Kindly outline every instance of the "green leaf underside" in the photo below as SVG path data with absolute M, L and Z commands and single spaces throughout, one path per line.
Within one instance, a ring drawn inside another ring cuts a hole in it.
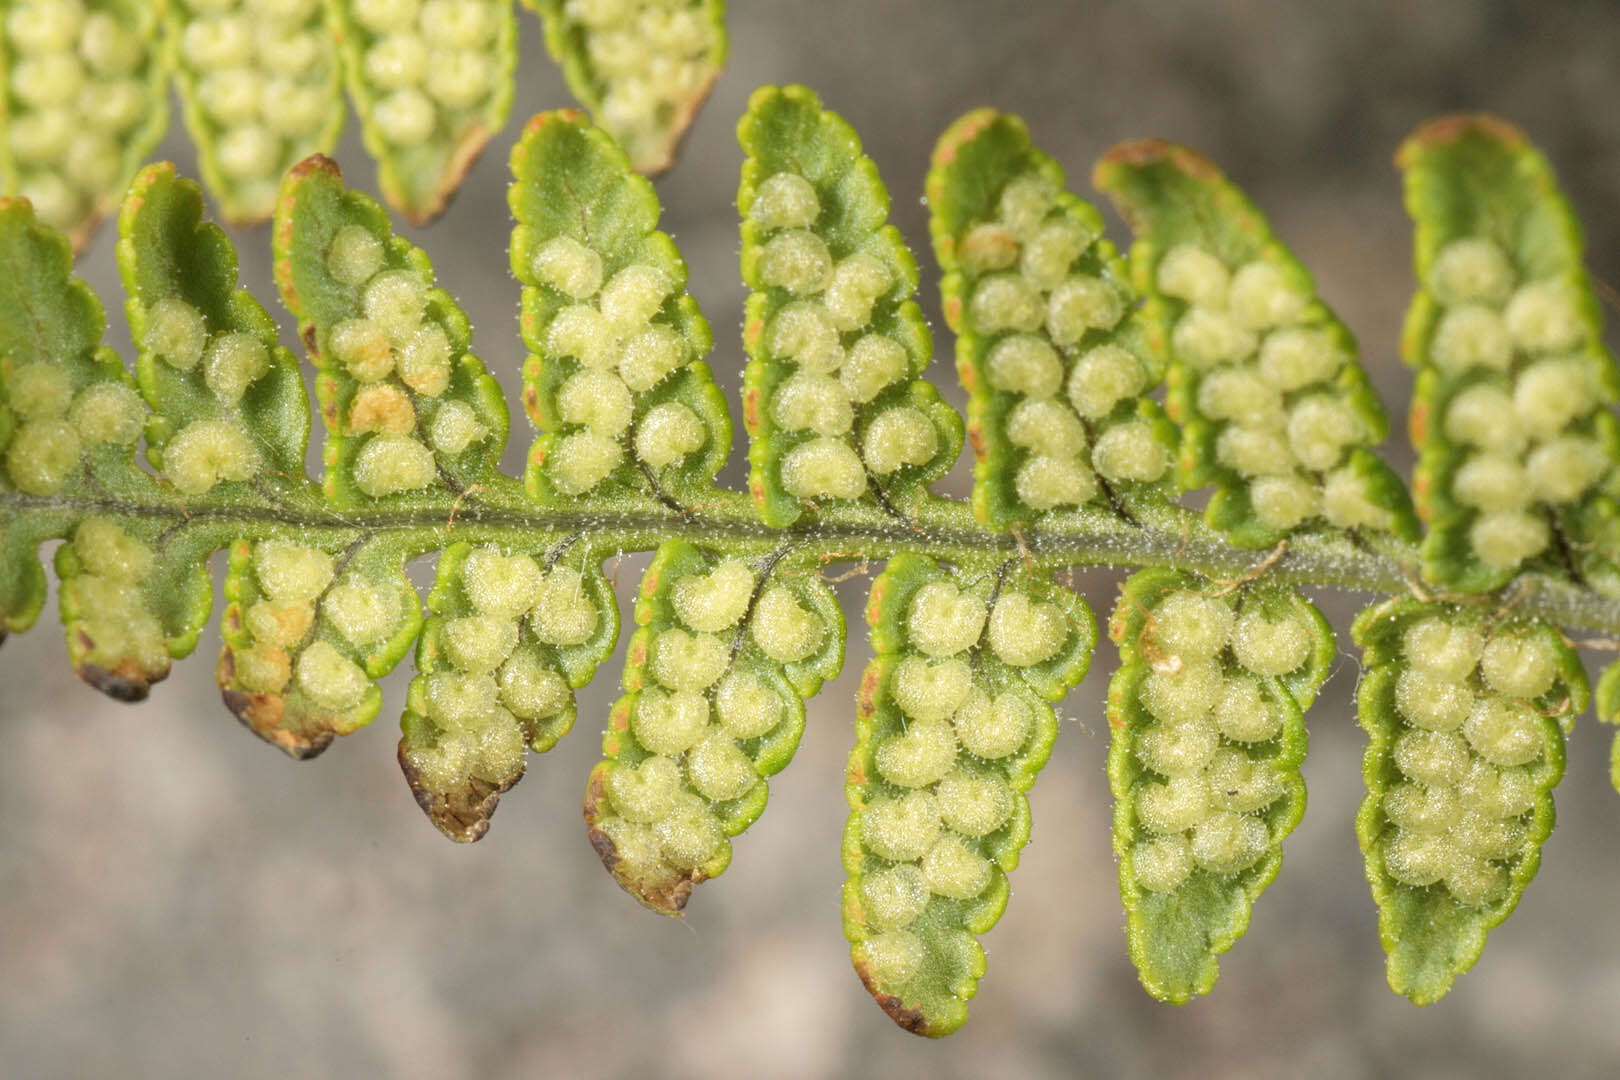
M 1131 953 L 1145 988 L 1157 998 L 1178 1004 L 1211 990 L 1219 973 L 1216 959 L 1247 931 L 1253 902 L 1275 877 L 1281 865 L 1281 842 L 1304 815 L 1305 791 L 1300 769 L 1307 743 L 1303 714 L 1327 675 L 1334 653 L 1332 630 L 1313 606 L 1292 590 L 1262 585 L 1224 587 L 1195 576 L 1168 570 L 1144 570 L 1127 580 L 1110 624 L 1110 635 L 1120 647 L 1121 665 L 1109 684 L 1109 722 L 1114 734 L 1107 767 L 1116 803 L 1114 840 Z
M 857 345 L 879 335 L 901 349 L 899 372 L 868 401 L 844 397 L 855 416 L 841 446 L 869 459 L 850 498 L 803 499 L 758 482 L 752 500 L 712 484 L 731 435 L 725 402 L 700 358 L 711 341 L 650 190 L 606 136 L 564 112 L 538 117 L 513 154 L 514 271 L 524 286 L 525 406 L 545 426 L 522 484 L 497 471 L 508 422 L 500 391 L 471 354 L 467 321 L 419 249 L 394 236 L 387 215 L 317 156 L 291 172 L 277 200 L 275 277 L 317 368 L 317 397 L 329 435 L 322 485 L 301 472 L 309 420 L 302 387 L 263 307 L 237 288 L 235 253 L 201 213 L 200 190 L 163 165 L 142 172 L 122 216 L 118 253 L 138 355 L 133 379 L 101 340 L 100 304 L 72 274 L 67 244 L 22 201 L 0 199 L 0 603 L 5 629 L 27 629 L 47 595 L 38 546 L 53 539 L 70 657 L 81 676 L 111 695 L 134 700 L 193 647 L 211 611 L 210 553 L 230 550 L 219 679 L 228 705 L 255 733 L 303 758 L 377 715 L 380 679 L 417 643 L 398 756 L 427 817 L 454 840 L 483 836 L 500 795 L 575 722 L 574 694 L 611 652 L 618 631 L 606 555 L 658 548 L 639 600 L 623 685 L 585 801 L 592 842 L 620 884 L 654 909 L 678 913 L 696 883 L 721 872 L 803 731 L 803 703 L 842 663 L 843 618 L 817 572 L 830 560 L 889 558 L 867 609 L 876 655 L 863 681 L 847 795 L 845 923 L 856 968 L 884 1009 L 906 1028 L 937 1036 L 959 1026 L 984 964 L 976 938 L 998 919 L 1029 821 L 1024 795 L 1051 748 L 1054 701 L 1083 674 L 1095 633 L 1082 602 L 1049 575 L 1072 563 L 1169 562 L 1133 578 L 1111 628 L 1125 660 L 1109 689 L 1117 848 L 1132 954 L 1151 993 L 1176 1001 L 1207 990 L 1302 810 L 1303 715 L 1333 656 L 1325 623 L 1290 587 L 1306 581 L 1399 591 L 1416 569 L 1415 548 L 1392 535 L 1303 528 L 1264 560 L 1238 546 L 1272 539 L 1164 502 L 1153 480 L 1077 509 L 1030 513 L 1005 475 L 980 474 L 1001 493 L 1001 511 L 929 496 L 927 486 L 960 450 L 961 423 L 918 376 L 930 344 L 913 302 L 916 267 L 885 220 L 888 198 L 852 133 L 805 90 L 760 93 L 740 133 L 749 155 L 742 190 L 752 464 L 809 440 L 777 423 L 773 395 L 802 374 L 860 383 Z M 1556 565 L 1537 565 L 1508 615 L 1489 597 L 1423 609 L 1490 629 L 1472 688 L 1530 677 L 1491 651 L 1537 642 L 1555 673 L 1533 693 L 1476 693 L 1500 712 L 1464 724 L 1463 751 L 1512 737 L 1508 704 L 1534 713 L 1533 799 L 1506 826 L 1522 846 L 1490 860 L 1506 885 L 1471 907 L 1463 875 L 1414 886 L 1396 821 L 1412 819 L 1401 751 L 1403 646 L 1377 651 L 1371 613 L 1356 631 L 1369 650 L 1361 719 L 1373 737 L 1361 830 L 1397 990 L 1430 1001 L 1469 963 L 1535 869 L 1563 756 L 1558 724 L 1585 706 L 1586 679 L 1552 621 L 1617 633 L 1613 604 Z M 930 183 L 939 256 L 972 306 L 959 238 L 1002 219 L 1007 189 L 1032 176 L 1047 183 L 1041 227 L 1094 222 L 1013 118 L 977 112 L 946 135 Z M 1192 719 L 1217 730 L 1195 775 L 1154 743 L 1205 675 L 1223 694 L 1253 674 L 1251 709 L 1276 730 L 1228 732 L 1218 704 Z M 1163 605 L 1188 597 L 1267 624 L 1205 644 L 1163 649 Z M 550 474 L 562 437 L 608 428 L 622 460 L 599 485 L 564 492 Z M 1114 334 L 1154 376 L 1174 329 L 1154 320 L 1171 301 L 1143 283 L 1142 241 L 1132 265 L 1147 306 Z M 1198 775 L 1227 840 L 1200 839 L 1201 821 L 1171 829 L 1155 784 Z M 790 303 L 820 305 L 840 321 L 819 355 L 775 344 L 769 331 Z M 614 328 L 591 364 L 553 342 L 558 312 L 585 306 Z M 625 385 L 630 419 L 618 426 L 567 384 L 590 370 Z M 1126 290 L 1118 260 L 1101 241 L 1059 267 L 1069 281 L 1088 268 Z M 1022 331 L 1060 346 L 1063 391 L 1100 337 L 1062 344 L 1045 324 Z M 927 458 L 901 426 L 874 440 L 875 420 L 911 408 L 933 433 Z M 425 618 L 405 561 L 442 550 Z M 980 335 L 963 373 L 986 395 L 995 336 Z M 1120 401 L 1106 423 L 1163 422 L 1147 403 Z M 1012 447 L 1012 405 L 975 415 Z M 814 243 L 772 263 L 771 243 L 800 231 Z M 1599 715 L 1614 719 L 1620 675 L 1600 681 Z M 632 335 L 657 329 L 674 352 L 628 347 Z M 1204 861 L 1175 878 L 1177 841 Z M 1201 196 L 1253 213 L 1227 185 Z M 680 451 L 660 460 L 653 416 Z M 152 472 L 132 459 L 143 434 Z
M 168 122 L 167 93 L 168 70 L 162 55 L 163 16 L 158 6 L 141 0 L 91 0 L 75 5 L 52 0 L 21 0 L 7 5 L 0 31 L 0 131 L 0 194 L 27 196 L 42 220 L 68 234 L 75 249 L 84 247 L 96 223 L 116 206 L 135 171 L 161 138 Z
M 1421 453 L 1414 486 L 1429 529 L 1422 547 L 1424 576 L 1439 586 L 1469 592 L 1499 589 L 1523 567 L 1537 566 L 1569 574 L 1612 597 L 1620 595 L 1620 429 L 1610 408 L 1620 396 L 1620 376 L 1602 341 L 1601 309 L 1583 266 L 1580 228 L 1545 159 L 1513 127 L 1488 117 L 1456 117 L 1426 125 L 1407 140 L 1397 159 L 1405 172 L 1406 206 L 1415 223 L 1416 266 L 1420 284 L 1403 331 L 1403 354 L 1419 371 L 1411 413 L 1413 440 Z M 1485 419 L 1474 414 L 1511 398 L 1512 407 Z
M 378 185 L 384 197 L 416 224 L 423 223 L 440 213 L 491 136 L 503 126 L 512 102 L 517 58 L 515 13 L 509 0 L 472 0 L 457 20 L 433 21 L 426 6 L 367 3 L 362 0 L 328 0 L 343 46 L 346 83 L 360 115 L 365 146 L 379 166 Z
M 841 670 L 846 630 L 838 603 L 810 566 L 783 560 L 777 552 L 755 562 L 680 540 L 661 545 L 642 581 L 635 611 L 637 627 L 628 647 L 623 683 L 626 693 L 613 708 L 603 740 L 604 759 L 591 774 L 586 791 L 585 814 L 590 842 L 618 883 L 645 906 L 665 914 L 679 915 L 696 884 L 723 873 L 732 856 L 730 840 L 759 818 L 769 794 L 767 779 L 787 766 L 797 747 L 805 722 L 803 702 Z
M 686 291 L 687 267 L 668 235 L 655 229 L 660 210 L 650 182 L 632 173 L 622 151 L 575 112 L 553 112 L 534 117 L 512 155 L 514 181 L 508 197 L 517 223 L 510 248 L 514 274 L 523 285 L 519 323 L 530 355 L 524 367 L 525 409 L 543 432 L 531 449 L 526 480 L 531 497 L 547 505 L 679 510 L 716 497 L 713 477 L 729 454 L 732 430 L 727 403 L 702 358 L 712 347 L 711 329 Z
M 744 375 L 743 416 L 750 438 L 750 490 L 766 525 L 788 526 L 808 512 L 828 518 L 862 503 L 902 517 L 956 459 L 962 440 L 961 419 L 920 376 L 931 356 L 932 340 L 915 300 L 917 264 L 888 217 L 889 200 L 874 162 L 863 154 L 855 132 L 805 87 L 766 87 L 755 93 L 737 132 L 746 155 L 738 198 L 742 224 L 742 277 L 751 290 L 744 314 L 744 343 L 750 359 Z
M 307 497 L 311 494 L 303 473 L 310 421 L 306 394 L 298 360 L 278 343 L 277 324 L 257 301 L 237 286 L 237 260 L 230 238 L 215 224 L 203 221 L 202 191 L 195 182 L 177 177 L 171 164 L 147 166 L 135 179 L 119 221 L 118 261 L 127 296 L 126 313 L 138 348 L 137 381 L 156 411 L 147 424 L 148 453 L 161 469 L 163 447 L 191 423 L 222 420 L 243 425 L 268 475 L 263 479 L 288 498 Z M 214 487 L 216 496 L 229 497 L 231 487 Z
M 1147 394 L 1157 385 L 1163 364 L 1147 343 L 1124 262 L 1102 234 L 1102 220 L 1095 208 L 1065 191 L 1062 170 L 1032 144 L 1022 120 L 982 109 L 964 116 L 940 138 L 927 184 L 934 247 L 945 274 L 941 285 L 946 320 L 957 335 L 957 368 L 969 394 L 968 430 L 976 455 L 974 503 L 979 519 L 999 527 L 1018 520 L 1057 523 L 1092 510 L 1152 512 L 1172 480 L 1177 431 Z
M 1009 895 L 1007 880 L 1030 833 L 1027 791 L 1050 754 L 1058 724 L 1051 705 L 1084 676 L 1096 635 L 1090 612 L 1078 597 L 1014 563 L 967 565 L 948 570 L 929 557 L 902 554 L 874 580 L 866 613 L 875 654 L 863 677 L 845 795 L 852 811 L 844 836 L 844 925 L 856 971 L 882 1008 L 901 1026 L 920 1034 L 943 1037 L 961 1025 L 986 963 L 976 937 L 996 925 Z
M 633 4 L 618 0 L 524 0 L 544 18 L 546 46 L 554 59 L 561 65 L 570 90 L 591 112 L 597 124 L 623 146 L 635 170 L 651 175 L 672 165 L 677 147 L 724 64 L 727 47 L 724 0 L 656 0 Z
M 1492 615 L 1479 609 L 1397 598 L 1365 610 L 1354 623 L 1353 638 L 1364 650 L 1365 675 L 1358 692 L 1358 717 L 1370 740 L 1362 762 L 1367 795 L 1357 816 L 1357 830 L 1380 919 L 1390 987 L 1420 1005 L 1437 1001 L 1480 957 L 1489 930 L 1507 918 L 1539 866 L 1541 846 L 1554 825 L 1552 789 L 1564 773 L 1564 730 L 1587 705 L 1588 688 L 1579 660 L 1550 624 Z
M 7 287 L 0 294 L 0 432 L 6 460 L 0 492 L 101 503 L 160 503 L 174 499 L 154 478 L 134 467 L 131 447 L 140 436 L 145 406 L 115 353 L 99 345 L 105 322 L 101 304 L 81 281 L 71 278 L 71 257 L 65 237 L 38 221 L 27 201 L 0 199 L 0 261 Z M 81 677 L 116 698 L 138 701 L 168 670 L 170 657 L 190 652 L 209 610 L 210 586 L 203 563 L 217 541 L 184 536 L 153 550 L 163 525 L 155 521 L 129 523 L 127 530 L 109 518 L 62 511 L 6 523 L 0 589 L 8 629 L 27 629 L 43 607 L 46 583 L 35 552 L 44 540 L 77 538 L 59 550 L 55 565 L 63 582 L 60 601 L 70 658 Z
M 1595 710 L 1599 719 L 1606 723 L 1620 725 L 1620 660 L 1607 665 L 1602 673 L 1594 690 Z M 1616 735 L 1611 747 L 1611 780 L 1617 791 L 1620 791 L 1620 731 Z
M 345 118 L 336 8 L 318 1 L 231 7 L 213 4 L 202 10 L 181 0 L 171 5 L 167 16 L 171 61 L 187 127 L 197 145 L 201 171 L 227 222 L 250 225 L 268 220 L 274 210 L 281 176 L 292 165 L 313 153 L 329 153 L 335 148 Z
M 1154 141 L 1123 143 L 1098 163 L 1093 182 L 1111 197 L 1137 236 L 1131 255 L 1132 279 L 1145 298 L 1146 339 L 1168 361 L 1166 410 L 1181 426 L 1180 472 L 1184 487 L 1216 486 L 1205 513 L 1209 522 L 1239 545 L 1261 547 L 1318 524 L 1416 538 L 1417 526 L 1403 484 L 1369 449 L 1386 435 L 1387 421 L 1356 354 L 1354 337 L 1317 295 L 1310 274 L 1273 234 L 1261 213 L 1211 162 L 1184 148 Z

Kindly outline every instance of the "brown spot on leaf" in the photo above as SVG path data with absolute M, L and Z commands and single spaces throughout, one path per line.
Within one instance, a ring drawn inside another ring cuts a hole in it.
M 760 434 L 761 418 L 761 396 L 759 388 L 750 386 L 745 389 L 742 401 L 743 416 L 747 433 L 752 437 L 756 437 Z
M 987 449 L 986 434 L 981 424 L 974 422 L 969 422 L 967 430 L 968 439 L 975 455 L 976 461 L 983 462 L 987 457 Z
M 930 1036 L 928 1023 L 920 1008 L 914 1004 L 909 1006 L 898 996 L 881 990 L 865 961 L 858 958 L 854 964 L 855 970 L 867 990 L 883 1011 L 901 1028 L 914 1034 Z
M 876 696 L 882 680 L 883 672 L 880 665 L 872 664 L 864 671 L 858 694 L 857 704 L 858 716 L 865 717 L 872 715 L 875 705 Z

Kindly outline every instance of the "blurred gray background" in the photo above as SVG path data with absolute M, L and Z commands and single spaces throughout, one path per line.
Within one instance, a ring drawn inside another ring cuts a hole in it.
M 1350 1077 L 1613 1076 L 1620 1064 L 1619 800 L 1606 779 L 1608 732 L 1581 722 L 1541 874 L 1477 966 L 1442 1003 L 1420 1010 L 1389 993 L 1353 828 L 1363 741 L 1350 706 L 1357 662 L 1346 653 L 1311 717 L 1310 809 L 1212 997 L 1175 1009 L 1143 994 L 1126 956 L 1111 854 L 1102 701 L 1115 650 L 1100 646 L 1092 676 L 1063 703 L 1064 735 L 1032 798 L 1035 826 L 967 1028 L 942 1044 L 902 1034 L 870 1001 L 849 969 L 839 914 L 842 778 L 855 686 L 869 651 L 857 632 L 842 676 L 813 701 L 803 747 L 725 875 L 699 889 L 683 922 L 647 914 L 613 884 L 586 843 L 577 805 L 623 660 L 615 656 L 581 699 L 581 722 L 504 800 L 487 840 L 469 848 L 448 844 L 418 812 L 394 762 L 404 672 L 389 679 L 383 717 L 312 763 L 295 764 L 242 730 L 221 707 L 211 676 L 216 634 L 143 706 L 117 706 L 76 682 L 63 657 L 51 602 L 40 627 L 0 652 L 0 1072 L 15 1077 L 1048 1076 Z M 804 81 L 861 131 L 894 196 L 894 219 L 919 251 L 942 381 L 953 387 L 919 192 L 934 137 L 961 112 L 984 103 L 1020 113 L 1084 194 L 1092 161 L 1116 139 L 1157 134 L 1204 149 L 1248 189 L 1363 341 L 1364 358 L 1397 419 L 1409 392 L 1395 343 L 1411 280 L 1408 230 L 1390 157 L 1403 134 L 1428 116 L 1457 109 L 1497 111 L 1524 126 L 1552 158 L 1587 226 L 1595 274 L 1620 282 L 1620 11 L 1613 2 L 1305 2 L 733 0 L 731 62 L 661 190 L 668 229 L 692 263 L 692 290 L 718 331 L 713 364 L 728 390 L 739 383 L 735 122 L 758 83 Z M 506 155 L 525 115 L 570 101 L 527 12 L 517 107 L 443 220 L 412 235 L 474 319 L 479 352 L 511 392 L 517 388 L 516 289 L 506 268 Z M 128 351 L 109 230 L 102 229 L 80 266 L 109 306 L 111 343 Z M 238 233 L 245 282 L 276 312 L 265 230 Z M 353 184 L 371 188 L 373 171 L 352 131 L 339 154 Z M 1117 576 L 1091 571 L 1081 585 L 1101 618 L 1111 605 Z M 1341 628 L 1369 597 L 1324 591 L 1318 601 Z M 174 134 L 161 151 L 196 173 L 189 142 Z M 627 597 L 646 558 L 629 557 L 618 570 Z M 509 458 L 515 465 L 530 436 L 519 414 Z M 1399 431 L 1388 451 L 1403 469 L 1411 453 Z M 865 580 L 841 586 L 857 618 Z

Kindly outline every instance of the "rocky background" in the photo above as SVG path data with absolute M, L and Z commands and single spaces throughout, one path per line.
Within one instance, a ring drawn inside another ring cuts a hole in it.
M 50 618 L 0 651 L 0 1055 L 10 1077 L 1045 1076 L 1351 1077 L 1612 1076 L 1620 1064 L 1620 928 L 1610 914 L 1620 886 L 1620 801 L 1606 780 L 1609 732 L 1581 721 L 1541 874 L 1477 966 L 1442 1003 L 1420 1011 L 1385 989 L 1373 907 L 1352 832 L 1363 738 L 1352 717 L 1357 660 L 1347 652 L 1311 716 L 1310 809 L 1212 998 L 1174 1009 L 1145 996 L 1127 959 L 1110 847 L 1103 690 L 1115 650 L 1100 646 L 1092 677 L 1063 703 L 1064 734 L 1032 800 L 1036 826 L 1005 919 L 986 939 L 990 969 L 966 1029 L 940 1045 L 902 1034 L 869 1000 L 849 968 L 839 915 L 842 772 L 865 640 L 853 637 L 844 674 L 814 702 L 798 762 L 774 782 L 770 810 L 738 843 L 731 871 L 700 889 L 684 922 L 653 917 L 617 889 L 586 844 L 577 804 L 622 662 L 616 657 L 582 698 L 579 727 L 506 797 L 488 839 L 470 848 L 445 842 L 418 813 L 393 759 L 404 676 L 389 679 L 383 718 L 310 764 L 294 764 L 241 730 L 221 707 L 211 678 L 216 635 L 146 705 L 122 707 L 76 683 Z M 1410 384 L 1395 345 L 1411 281 L 1409 233 L 1390 156 L 1407 130 L 1440 111 L 1494 110 L 1523 125 L 1552 158 L 1586 224 L 1595 274 L 1620 282 L 1620 10 L 1604 0 L 1302 3 L 1274 0 L 987 3 L 983 0 L 734 0 L 731 62 L 660 194 L 719 342 L 711 361 L 729 390 L 739 383 L 735 122 L 757 83 L 805 81 L 861 130 L 894 195 L 896 221 L 920 253 L 943 383 L 952 383 L 919 193 L 933 139 L 960 112 L 985 103 L 1020 113 L 1084 194 L 1091 161 L 1118 139 L 1155 134 L 1201 147 L 1251 192 L 1354 330 L 1393 415 L 1402 415 Z M 444 220 L 411 234 L 473 317 L 480 354 L 512 392 L 517 387 L 516 288 L 506 266 L 505 156 L 526 114 L 570 101 L 527 13 L 518 105 Z M 109 229 L 102 228 L 80 268 L 109 305 L 111 343 L 128 350 Z M 266 231 L 238 233 L 245 280 L 274 311 Z M 372 169 L 351 132 L 339 155 L 355 185 L 371 187 Z M 1083 593 L 1105 619 L 1118 575 L 1083 574 Z M 1369 597 L 1324 591 L 1318 600 L 1340 628 Z M 176 134 L 162 148 L 194 176 L 194 151 Z M 628 598 L 646 556 L 617 566 Z M 518 416 L 509 460 L 516 466 L 529 434 Z M 865 581 L 840 587 L 857 616 Z M 1389 452 L 1404 467 L 1411 453 L 1398 433 Z

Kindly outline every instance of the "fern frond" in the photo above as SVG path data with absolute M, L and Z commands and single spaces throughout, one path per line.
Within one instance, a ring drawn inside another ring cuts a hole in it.
M 775 528 L 791 524 L 808 512 L 828 518 L 855 506 L 880 506 L 896 517 L 915 516 L 914 504 L 957 458 L 962 442 L 961 419 L 920 376 L 931 358 L 932 340 L 913 295 L 917 284 L 916 262 L 894 226 L 886 224 L 890 197 L 851 127 L 803 87 L 766 87 L 755 93 L 737 132 L 746 154 L 737 204 L 743 219 L 742 276 L 750 288 L 742 331 L 750 360 L 744 376 L 743 415 L 750 437 L 750 490 L 763 520 Z
M 547 49 L 561 66 L 573 95 L 590 110 L 598 125 L 624 147 L 634 169 L 650 176 L 670 167 L 678 145 L 709 92 L 726 58 L 725 0 L 523 0 L 544 18 Z
M 75 249 L 83 248 L 98 221 L 117 206 L 134 173 L 159 141 L 168 123 L 167 89 L 169 72 L 164 43 L 165 6 L 143 0 L 19 0 L 6 6 L 0 40 L 0 193 L 28 197 L 42 221 L 68 234 Z
M 1552 625 L 1476 607 L 1397 598 L 1363 611 L 1353 629 L 1368 671 L 1358 691 L 1358 719 L 1371 738 L 1362 763 L 1367 792 L 1356 822 L 1379 915 L 1390 987 L 1420 1005 L 1434 1002 L 1480 957 L 1488 931 L 1509 916 L 1540 864 L 1541 846 L 1554 826 L 1552 790 L 1564 773 L 1566 729 L 1588 704 L 1587 680 L 1579 660 Z
M 1219 971 L 1215 957 L 1231 948 L 1248 928 L 1252 904 L 1281 869 L 1281 842 L 1302 819 L 1306 794 L 1300 768 L 1307 747 L 1304 713 L 1326 677 L 1335 654 L 1332 630 L 1315 607 L 1291 589 L 1252 584 L 1235 587 L 1168 570 L 1143 570 L 1126 582 L 1110 623 L 1110 636 L 1120 645 L 1121 665 L 1109 684 L 1109 721 L 1114 734 L 1108 772 L 1116 802 L 1114 842 L 1132 957 L 1150 994 L 1178 1004 L 1212 989 Z
M 1020 119 L 984 109 L 961 118 L 940 138 L 927 184 L 935 251 L 946 274 L 941 285 L 947 322 L 957 334 L 957 371 L 970 393 L 968 424 L 977 460 L 974 506 L 979 519 L 997 527 L 1021 520 L 1056 526 L 1080 508 L 1116 515 L 1150 514 L 1160 508 L 1172 477 L 1177 432 L 1150 394 L 1162 377 L 1163 361 L 1147 343 L 1124 261 L 1106 238 L 1098 211 L 1068 192 L 1059 166 L 1033 145 Z
M 732 856 L 730 841 L 760 817 L 769 795 L 766 779 L 789 764 L 804 728 L 803 700 L 811 697 L 841 669 L 846 634 L 841 611 L 830 590 L 816 578 L 816 565 L 794 565 L 778 550 L 752 562 L 678 540 L 661 545 L 643 579 L 636 607 L 637 630 L 628 647 L 622 697 L 610 714 L 603 740 L 604 761 L 592 772 L 584 801 L 591 844 L 620 885 L 650 909 L 675 916 L 683 910 L 695 885 L 724 872 Z
M 1546 160 L 1513 127 L 1491 117 L 1452 117 L 1423 126 L 1404 143 L 1397 160 L 1405 171 L 1407 207 L 1416 225 L 1416 262 L 1420 284 L 1403 329 L 1403 355 L 1419 371 L 1411 413 L 1413 440 L 1421 453 L 1415 486 L 1429 529 L 1422 546 L 1425 579 L 1448 589 L 1476 592 L 1501 588 L 1522 569 L 1539 568 L 1587 582 L 1610 597 L 1620 597 L 1620 427 L 1610 407 L 1620 398 L 1620 371 L 1602 341 L 1600 306 L 1583 265 L 1580 230 Z
M 1051 753 L 1058 722 L 1050 705 L 1084 677 L 1095 641 L 1094 622 L 1083 600 L 1014 562 L 945 568 L 925 556 L 900 555 L 874 580 L 866 614 L 876 655 L 863 676 L 846 788 L 851 814 L 844 835 L 844 925 L 856 971 L 877 1002 L 898 1025 L 937 1038 L 960 1028 L 986 963 L 977 937 L 995 926 L 1010 897 L 1006 874 L 1014 869 L 1032 828 L 1026 793 Z
M 844 924 L 856 970 L 879 1004 L 906 1029 L 939 1036 L 962 1024 L 1031 824 L 1025 795 L 1054 745 L 1057 700 L 1085 673 L 1096 635 L 1087 607 L 1059 575 L 1066 566 L 1135 566 L 1109 626 L 1122 658 L 1108 689 L 1115 844 L 1130 953 L 1150 994 L 1175 1002 L 1209 991 L 1304 810 L 1305 715 L 1334 659 L 1332 633 L 1298 587 L 1322 584 L 1390 595 L 1357 619 L 1367 794 L 1357 823 L 1396 990 L 1432 1002 L 1472 963 L 1538 867 L 1569 723 L 1590 695 L 1567 631 L 1579 627 L 1620 639 L 1614 581 L 1614 372 L 1601 348 L 1569 216 L 1540 159 L 1493 121 L 1452 120 L 1424 129 L 1406 151 L 1423 286 L 1408 333 L 1420 358 L 1420 503 L 1437 529 L 1420 546 L 1400 481 L 1370 451 L 1383 426 L 1346 332 L 1237 188 L 1191 151 L 1153 142 L 1115 150 L 1098 172 L 1142 234 L 1126 262 L 1017 118 L 980 110 L 946 132 L 929 178 L 932 225 L 978 459 L 971 503 L 929 491 L 960 451 L 963 422 L 923 377 L 932 342 L 914 300 L 917 266 L 888 219 L 888 194 L 852 131 L 805 88 L 764 88 L 741 125 L 750 492 L 715 483 L 732 441 L 728 406 L 705 359 L 713 341 L 651 187 L 609 135 L 567 111 L 535 117 L 513 152 L 511 267 L 521 286 L 525 410 L 542 427 L 521 480 L 500 471 L 507 403 L 473 350 L 467 316 L 382 208 L 316 155 L 288 172 L 276 198 L 273 274 L 312 361 L 325 441 L 320 483 L 303 469 L 310 422 L 303 377 L 266 310 L 240 286 L 229 237 L 203 216 L 201 188 L 160 164 L 138 173 L 121 213 L 117 255 L 138 353 L 132 375 L 104 345 L 101 304 L 73 273 L 68 241 L 25 200 L 0 197 L 0 626 L 26 630 L 48 595 L 39 550 L 53 541 L 69 655 L 80 677 L 118 699 L 137 700 L 195 645 L 212 609 L 209 556 L 229 550 L 218 678 L 227 707 L 251 730 L 294 757 L 311 757 L 381 712 L 380 680 L 416 645 L 397 759 L 433 825 L 460 842 L 484 836 L 501 796 L 576 723 L 575 695 L 613 651 L 619 625 L 605 558 L 649 550 L 622 682 L 584 798 L 588 837 L 619 884 L 654 911 L 679 914 L 697 884 L 721 873 L 799 744 L 807 700 L 841 668 L 845 624 L 821 571 L 831 562 L 885 560 L 866 609 L 875 655 L 862 680 L 846 786 Z M 1467 552 L 1439 536 L 1465 490 L 1522 498 L 1463 478 L 1517 429 L 1512 466 L 1565 543 L 1494 568 L 1466 521 Z M 1465 308 L 1534 358 L 1452 372 L 1444 322 Z M 344 0 L 370 28 L 483 17 L 484 1 Z M 1595 462 L 1580 486 L 1546 463 L 1578 442 Z M 1598 681 L 1599 717 L 1620 720 L 1620 664 Z M 405 563 L 439 556 L 425 615 Z M 1175 502 L 1176 482 L 1218 486 L 1207 514 Z M 300 0 L 251 7 L 313 18 Z
M 1262 548 L 1324 521 L 1329 527 L 1415 538 L 1418 529 L 1404 485 L 1370 449 L 1388 432 L 1384 411 L 1360 363 L 1352 334 L 1318 297 L 1310 274 L 1272 233 L 1263 215 L 1211 162 L 1189 149 L 1147 139 L 1118 146 L 1099 161 L 1093 181 L 1113 199 L 1137 236 L 1130 260 L 1137 287 L 1147 297 L 1148 341 L 1168 360 L 1167 412 L 1181 427 L 1181 474 L 1184 487 L 1215 486 L 1205 515 L 1211 525 L 1240 545 Z
M 333 152 L 345 120 L 336 7 L 319 0 L 265 0 L 259 3 L 194 5 L 185 0 L 172 0 L 167 13 L 170 58 L 187 128 L 198 145 L 200 169 L 227 222 L 247 225 L 268 220 L 274 209 L 282 173 L 310 154 Z

